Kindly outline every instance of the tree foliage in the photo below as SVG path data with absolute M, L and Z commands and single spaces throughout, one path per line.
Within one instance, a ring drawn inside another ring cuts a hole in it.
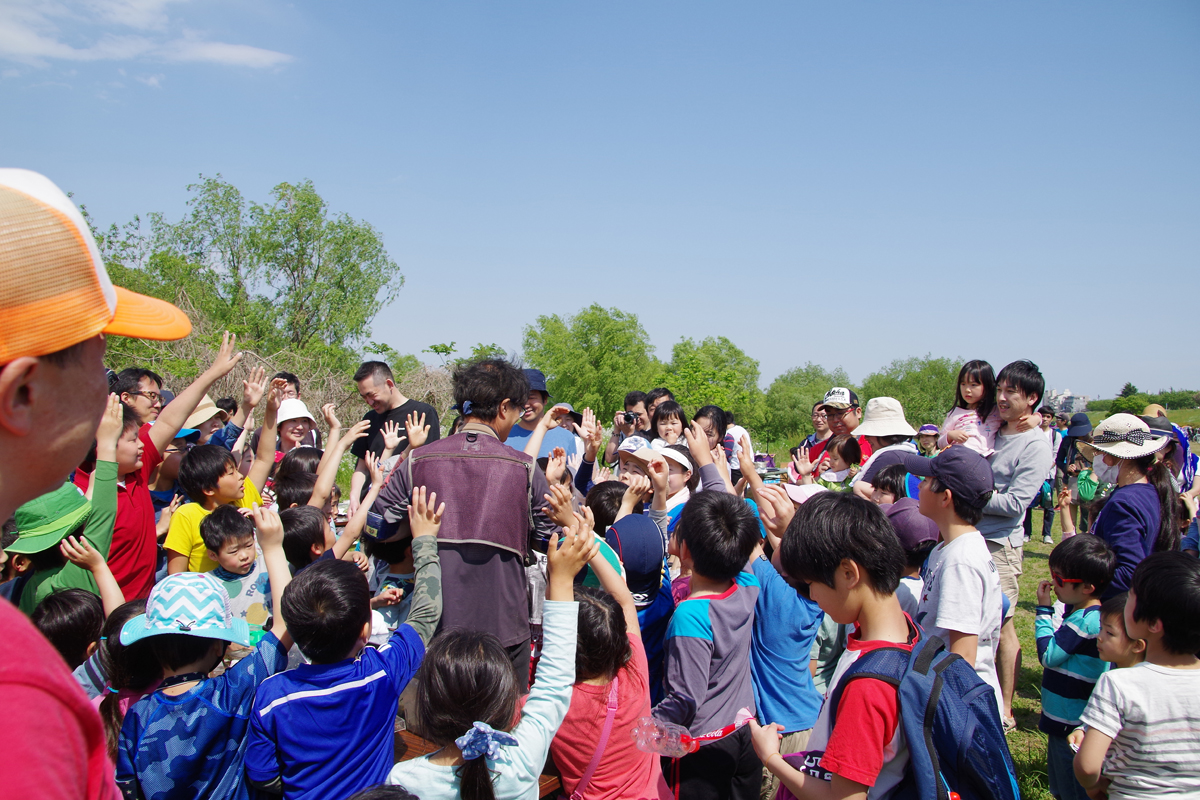
M 761 420 L 755 430 L 759 437 L 767 441 L 793 443 L 813 432 L 811 413 L 813 404 L 821 400 L 829 389 L 835 386 L 853 388 L 848 376 L 840 367 L 831 371 L 822 366 L 810 363 L 794 368 L 776 378 L 767 390 L 762 405 Z
M 703 405 L 713 404 L 734 412 L 741 424 L 753 426 L 758 420 L 761 409 L 762 394 L 758 384 L 760 375 L 758 362 L 747 355 L 726 337 L 709 337 L 698 343 L 690 339 L 683 339 L 674 345 L 671 362 L 663 369 L 661 383 L 672 391 L 678 401 L 690 415 Z
M 901 403 L 907 420 L 914 428 L 927 423 L 940 425 L 953 402 L 961 359 L 935 358 L 928 354 L 923 357 L 898 359 L 882 369 L 865 377 L 859 392 L 860 402 L 865 406 L 871 398 L 883 396 L 893 397 Z
M 646 332 L 635 315 L 613 308 L 593 304 L 573 315 L 538 316 L 535 324 L 524 329 L 523 346 L 526 362 L 545 373 L 550 393 L 580 408 L 591 407 L 601 420 L 609 419 L 623 407 L 624 395 L 631 389 L 651 386 L 662 369 Z
M 1124 399 L 1135 395 L 1139 393 L 1137 387 L 1130 382 L 1126 382 L 1117 396 Z

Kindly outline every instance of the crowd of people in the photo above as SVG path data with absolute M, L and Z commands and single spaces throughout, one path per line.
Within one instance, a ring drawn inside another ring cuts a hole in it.
M 49 180 L 28 171 L 0 169 L 0 517 L 4 522 L 0 620 L 5 796 L 60 798 L 537 798 L 547 771 L 571 800 L 754 798 L 1018 797 L 1014 768 L 1005 742 L 1022 655 L 1013 622 L 1036 509 L 1052 578 L 1036 589 L 1036 632 L 1050 791 L 1057 798 L 1200 796 L 1200 573 L 1196 468 L 1188 437 L 1158 406 L 1092 421 L 1044 406 L 1045 379 L 1032 361 L 964 363 L 943 424 L 911 426 L 900 401 L 832 386 L 812 408 L 812 432 L 778 469 L 725 408 L 684 408 L 667 388 L 629 391 L 611 422 L 551 394 L 544 374 L 495 357 L 462 364 L 453 371 L 454 419 L 402 393 L 387 363 L 367 360 L 352 376 L 367 412 L 346 429 L 332 405 L 310 410 L 297 375 L 245 368 L 235 337 L 226 334 L 214 362 L 187 386 L 166 386 L 151 364 L 105 371 L 105 337 L 184 338 L 192 326 L 175 306 L 112 286 L 81 214 Z M 418 733 L 432 752 L 396 762 L 397 729 Z M 242 396 L 212 398 L 214 385 L 238 376 Z M 355 463 L 343 503 L 336 477 L 346 455 Z

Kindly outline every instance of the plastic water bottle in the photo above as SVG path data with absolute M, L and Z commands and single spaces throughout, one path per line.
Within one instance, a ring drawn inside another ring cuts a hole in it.
M 639 750 L 672 758 L 680 758 L 698 749 L 698 743 L 691 737 L 686 728 L 678 725 L 662 721 L 650 716 L 640 718 L 636 726 L 632 729 L 631 734 Z

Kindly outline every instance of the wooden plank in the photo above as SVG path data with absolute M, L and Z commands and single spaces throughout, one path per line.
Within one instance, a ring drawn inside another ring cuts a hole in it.
M 394 757 L 396 763 L 419 757 L 434 752 L 440 748 L 403 727 L 403 722 L 398 721 L 395 730 Z M 550 774 L 541 774 L 539 781 L 539 797 L 547 797 L 556 792 L 561 786 L 558 776 Z

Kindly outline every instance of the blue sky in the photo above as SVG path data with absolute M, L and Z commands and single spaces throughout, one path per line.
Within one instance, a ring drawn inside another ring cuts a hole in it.
M 1195 298 L 1200 287 L 1200 3 L 1004 3 L 303 3 L 178 0 L 0 0 L 0 162 L 44 171 L 106 224 L 157 210 L 178 219 L 196 176 L 221 173 L 252 199 L 264 201 L 275 183 L 310 178 L 332 207 L 375 224 L 407 279 L 399 300 L 376 319 L 373 337 L 407 353 L 453 339 L 463 351 L 480 340 L 519 350 L 523 327 L 543 314 L 569 314 L 594 301 L 638 314 L 663 359 L 680 337 L 727 336 L 762 364 L 763 382 L 805 361 L 844 367 L 855 381 L 896 358 L 922 354 L 1039 362 L 1051 387 L 1110 397 L 1127 379 L 1144 389 L 1200 386 Z

